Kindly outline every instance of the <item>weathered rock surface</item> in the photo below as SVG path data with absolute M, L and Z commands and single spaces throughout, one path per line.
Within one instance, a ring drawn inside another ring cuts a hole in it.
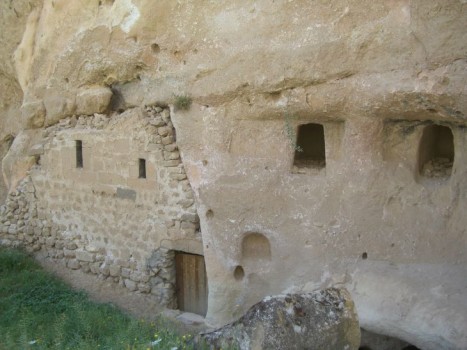
M 70 263 L 72 267 L 121 279 L 122 270 L 145 264 L 146 254 L 159 248 L 187 251 L 205 256 L 209 287 L 207 322 L 217 327 L 233 321 L 265 296 L 291 291 L 306 292 L 338 284 L 347 286 L 357 306 L 361 325 L 374 333 L 392 335 L 424 349 L 467 349 L 467 221 L 467 86 L 467 2 L 463 0 L 271 0 L 222 2 L 217 1 L 129 0 L 18 0 L 0 2 L 0 153 L 4 161 L 5 186 L 0 186 L 1 198 L 10 190 L 10 201 L 18 201 L 13 187 L 31 170 L 31 183 L 37 190 L 37 226 L 48 220 L 59 238 L 51 248 L 41 235 L 50 235 L 49 228 L 17 226 L 17 222 L 31 220 L 11 207 L 3 224 L 8 242 L 32 242 L 31 249 L 51 249 L 51 255 L 76 259 L 76 255 L 59 247 L 71 233 L 79 248 L 91 241 L 110 252 L 108 270 L 96 265 L 102 261 Z M 292 130 L 310 122 L 323 126 L 323 157 L 296 164 L 292 145 L 296 140 L 284 131 L 288 114 Z M 440 125 L 452 130 L 452 155 L 434 154 L 420 163 L 421 140 L 428 125 Z M 140 131 L 122 123 L 131 107 L 155 106 Z M 170 301 L 170 286 L 152 275 L 150 282 L 138 282 L 137 289 Z M 169 124 L 164 116 L 173 103 L 173 96 L 187 94 L 194 100 L 190 110 L 172 112 Z M 23 128 L 43 132 L 49 142 L 21 146 Z M 138 175 L 138 159 L 165 162 L 148 171 L 147 185 Z M 74 167 L 75 140 L 83 140 L 84 171 Z M 180 219 L 182 208 L 195 215 L 195 205 L 200 223 Z M 107 225 L 127 216 L 124 225 Z M 201 232 L 202 241 L 188 239 Z M 251 254 L 260 246 L 262 255 Z M 10 152 L 11 140 L 18 138 Z
M 307 294 L 290 294 L 271 297 L 267 297 L 253 306 L 237 321 L 213 332 L 202 334 L 199 338 L 216 349 L 233 347 L 243 350 L 281 350 L 285 349 L 292 350 L 305 349 L 314 350 L 347 350 L 358 349 L 360 342 L 360 333 L 359 324 L 354 305 L 347 291 L 332 288 Z

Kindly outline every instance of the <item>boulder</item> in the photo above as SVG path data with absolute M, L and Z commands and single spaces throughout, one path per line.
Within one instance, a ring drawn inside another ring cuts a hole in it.
M 77 94 L 76 100 L 77 106 L 77 114 L 81 114 L 90 115 L 96 113 L 101 113 L 105 112 L 110 102 L 112 95 L 112 90 L 106 87 L 93 87 L 85 90 L 81 91 Z
M 22 117 L 26 122 L 26 127 L 32 129 L 36 128 L 40 128 L 44 126 L 46 111 L 43 101 L 32 101 L 22 104 L 21 111 Z
M 360 344 L 360 330 L 357 315 L 349 293 L 344 289 L 329 288 L 311 293 L 303 294 L 288 294 L 265 298 L 250 308 L 245 315 L 238 320 L 215 331 L 201 334 L 197 341 L 202 343 L 203 341 L 213 348 L 237 348 L 242 350 L 253 349 L 266 349 L 271 350 L 278 349 L 288 349 L 347 350 L 358 349 Z

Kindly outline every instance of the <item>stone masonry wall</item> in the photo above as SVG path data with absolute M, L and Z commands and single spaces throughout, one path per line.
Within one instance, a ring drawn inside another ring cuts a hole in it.
M 101 114 L 68 118 L 44 131 L 42 142 L 31 147 L 30 153 L 35 155 L 38 163 L 14 191 L 10 192 L 5 203 L 0 209 L 0 244 L 10 246 L 24 246 L 30 251 L 45 251 L 51 259 L 64 259 L 68 268 L 94 274 L 125 286 L 131 292 L 151 293 L 163 305 L 176 308 L 174 249 L 198 253 L 202 250 L 199 231 L 199 222 L 195 209 L 192 191 L 187 179 L 179 154 L 169 110 L 153 105 L 142 110 L 134 109 L 111 117 Z M 83 140 L 83 168 L 77 168 L 75 162 L 75 140 Z M 146 178 L 139 178 L 138 159 L 146 159 Z

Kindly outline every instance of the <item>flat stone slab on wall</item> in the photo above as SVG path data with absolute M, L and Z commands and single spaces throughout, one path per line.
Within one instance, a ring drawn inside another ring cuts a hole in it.
M 307 294 L 290 294 L 271 297 L 267 297 L 250 308 L 245 315 L 238 320 L 215 331 L 201 335 L 201 339 L 205 341 L 213 348 L 238 348 L 242 350 L 256 349 L 281 350 L 285 349 L 346 350 L 358 349 L 360 344 L 360 330 L 357 315 L 349 293 L 343 289 L 332 288 Z

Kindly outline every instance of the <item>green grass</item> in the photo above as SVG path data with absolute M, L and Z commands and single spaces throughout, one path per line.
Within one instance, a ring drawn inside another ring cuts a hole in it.
M 151 323 L 129 317 L 110 304 L 100 304 L 90 301 L 84 293 L 72 290 L 64 283 L 43 270 L 31 257 L 20 251 L 0 248 L 0 350 L 21 349 L 145 349 L 192 349 L 187 343 L 190 336 L 180 336 L 163 326 L 161 321 Z M 150 343 L 160 341 L 154 345 Z
M 175 95 L 174 103 L 175 109 L 176 110 L 189 110 L 190 107 L 192 103 L 192 99 L 190 96 L 186 95 Z

